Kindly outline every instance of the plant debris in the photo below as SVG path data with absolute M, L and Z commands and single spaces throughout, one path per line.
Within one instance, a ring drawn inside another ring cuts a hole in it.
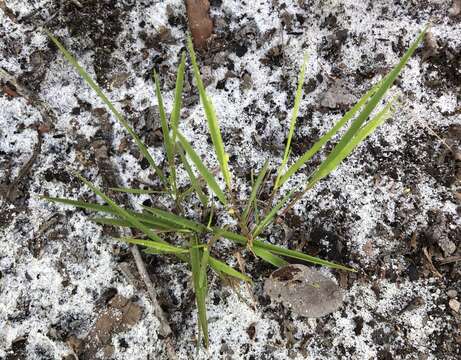
M 194 46 L 199 49 L 204 49 L 207 45 L 208 40 L 212 34 L 213 28 L 213 23 L 209 15 L 209 11 L 210 5 L 208 0 L 186 0 L 187 15 L 190 29 L 192 35 Z
M 345 82 L 341 80 L 335 80 L 324 94 L 321 95 L 319 99 L 320 103 L 320 106 L 330 109 L 344 109 L 349 107 L 357 101 L 357 98 L 352 94 L 351 90 L 347 88 L 347 86 Z
M 311 318 L 317 318 L 325 316 L 337 310 L 342 305 L 344 293 L 335 282 L 318 271 L 300 264 L 291 264 L 274 271 L 271 275 L 265 282 L 264 289 L 265 293 L 270 297 L 272 301 L 281 303 L 287 308 L 291 309 L 294 314 Z
M 74 345 L 74 350 L 77 354 L 79 359 L 84 360 L 89 360 L 97 358 L 96 354 L 102 350 L 105 358 L 110 358 L 113 353 L 113 348 L 111 342 L 114 335 L 129 329 L 137 323 L 141 319 L 142 313 L 142 308 L 131 300 L 117 294 L 109 302 L 105 310 L 100 314 L 93 327 L 85 338 L 81 340 L 73 338 L 71 341 Z

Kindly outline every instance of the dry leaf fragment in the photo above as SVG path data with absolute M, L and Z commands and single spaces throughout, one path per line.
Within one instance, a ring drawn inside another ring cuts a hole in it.
M 352 93 L 345 82 L 341 80 L 335 80 L 330 86 L 326 92 L 319 97 L 320 104 L 322 107 L 331 109 L 346 108 L 355 103 L 357 99 Z
M 453 0 L 452 6 L 449 10 L 450 17 L 451 16 L 457 16 L 461 14 L 461 0 Z
M 80 359 L 94 359 L 97 352 L 101 350 L 108 356 L 113 349 L 111 349 L 111 340 L 113 335 L 127 330 L 133 326 L 141 319 L 142 313 L 142 308 L 128 299 L 122 296 L 117 294 L 110 301 L 106 309 L 101 313 L 92 329 L 83 341 L 74 343 L 78 347 L 76 351 Z
M 202 49 L 206 47 L 207 41 L 210 37 L 212 33 L 213 29 L 213 23 L 209 15 L 209 11 L 210 5 L 208 0 L 186 0 L 187 15 L 190 29 L 194 45 L 197 49 Z
M 449 305 L 452 310 L 458 313 L 459 313 L 460 307 L 461 307 L 461 303 L 458 300 L 454 299 L 450 299 L 449 301 Z
M 373 244 L 372 240 L 368 240 L 362 247 L 362 249 L 366 255 L 366 256 L 370 257 L 372 256 L 374 251 Z
M 427 260 L 428 266 L 430 270 L 433 274 L 434 275 L 438 277 L 443 277 L 441 273 L 439 272 L 438 271 L 433 264 L 432 259 L 431 260 L 432 256 L 429 253 L 426 247 L 423 247 L 422 249 L 425 256 Z
M 2 90 L 4 94 L 10 97 L 15 97 L 19 96 L 19 95 L 14 86 L 6 84 L 2 86 Z
M 412 236 L 410 242 L 410 246 L 412 250 L 416 250 L 417 248 L 417 234 L 415 231 Z
M 343 292 L 336 283 L 319 272 L 301 264 L 291 264 L 278 269 L 273 272 L 270 277 L 266 280 L 264 288 L 266 294 L 270 297 L 272 301 L 280 302 L 286 307 L 290 308 L 295 314 L 306 317 L 315 318 L 322 317 L 335 311 L 341 306 L 343 299 Z

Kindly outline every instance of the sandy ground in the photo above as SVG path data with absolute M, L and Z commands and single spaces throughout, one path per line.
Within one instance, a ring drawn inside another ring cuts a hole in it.
M 303 154 L 365 91 L 393 66 L 428 20 L 433 22 L 430 35 L 409 63 L 392 92 L 401 98 L 397 113 L 333 173 L 308 193 L 282 224 L 272 226 L 265 235 L 268 241 L 361 269 L 356 275 L 321 269 L 346 291 L 343 308 L 321 319 L 303 319 L 272 303 L 263 293 L 263 282 L 273 269 L 242 250 L 246 266 L 255 283 L 251 291 L 242 285 L 237 293 L 211 273 L 208 306 L 211 347 L 195 354 L 196 313 L 189 269 L 172 258 L 152 256 L 144 258 L 174 332 L 173 345 L 180 359 L 397 359 L 458 359 L 461 355 L 460 169 L 461 119 L 461 16 L 457 0 L 379 1 L 333 0 L 211 1 L 211 11 L 215 26 L 210 48 L 199 57 L 208 91 L 215 103 L 238 191 L 243 200 L 250 188 L 250 169 L 259 169 L 267 158 L 275 168 L 282 156 L 298 69 L 305 51 L 310 56 L 301 108 L 293 144 L 293 158 Z M 81 1 L 0 0 L 0 194 L 0 359 L 165 359 L 165 341 L 158 336 L 159 325 L 127 247 L 111 240 L 112 229 L 91 223 L 88 212 L 42 201 L 40 194 L 97 200 L 69 171 L 77 169 L 98 185 L 107 186 L 107 173 L 100 155 L 106 153 L 120 185 L 136 187 L 155 181 L 123 129 L 39 30 L 44 24 L 63 41 L 102 86 L 144 140 L 158 163 L 165 167 L 155 98 L 149 74 L 155 66 L 161 74 L 167 108 L 171 109 L 176 66 L 185 42 L 187 26 L 183 1 L 79 0 Z M 186 79 L 181 128 L 210 167 L 216 165 L 190 70 Z M 98 346 L 82 351 L 100 325 L 101 316 L 113 310 L 131 319 L 124 326 L 111 324 Z M 215 255 L 235 266 L 235 246 L 221 240 L 214 250 Z M 136 203 L 167 205 L 160 196 L 129 196 L 124 199 Z M 319 156 L 285 187 L 302 182 L 323 157 Z M 124 299 L 123 307 L 113 299 Z

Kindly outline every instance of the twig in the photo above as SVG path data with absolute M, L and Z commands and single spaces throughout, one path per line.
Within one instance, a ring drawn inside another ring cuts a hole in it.
M 157 299 L 157 293 L 146 269 L 139 250 L 137 246 L 133 245 L 131 249 L 138 271 L 146 287 L 147 291 L 150 296 L 155 316 L 159 319 L 160 325 L 159 334 L 164 337 L 168 337 L 172 332 L 163 310 L 160 306 Z
M 12 9 L 9 9 L 4 0 L 0 0 L 0 10 L 2 10 L 7 17 L 13 22 L 16 23 L 17 21 L 16 17 L 14 15 L 13 11 L 10 10 Z
M 461 261 L 461 256 L 459 255 L 457 256 L 450 256 L 445 258 L 437 259 L 441 266 L 442 265 L 443 265 L 456 262 Z
M 131 284 L 133 287 L 138 288 L 142 285 L 140 281 L 132 272 L 130 268 L 131 267 L 129 263 L 127 262 L 123 262 L 118 265 L 118 267 L 122 273 L 128 280 Z
M 157 292 L 150 278 L 145 266 L 140 252 L 137 246 L 133 244 L 130 248 L 139 274 L 145 286 L 150 298 L 154 313 L 160 324 L 159 331 L 159 335 L 165 338 L 165 343 L 167 355 L 170 360 L 175 360 L 177 359 L 172 342 L 172 331 L 164 312 L 159 303 L 157 297 Z M 96 163 L 100 170 L 103 181 L 105 187 L 117 187 L 119 186 L 114 168 L 110 158 L 109 157 L 109 144 L 107 139 L 96 139 L 92 144 L 95 153 Z M 128 201 L 123 201 L 119 193 L 116 196 L 120 202 L 125 202 L 126 206 Z M 133 236 L 130 228 L 122 231 L 126 232 L 129 236 Z
M 154 314 L 159 321 L 160 325 L 159 330 L 159 334 L 166 339 L 164 339 L 167 355 L 170 360 L 176 360 L 178 359 L 172 343 L 172 331 L 164 312 L 157 300 L 157 293 L 153 284 L 146 269 L 140 252 L 137 245 L 131 246 L 131 251 L 136 264 L 137 269 L 140 276 L 146 287 L 148 293 L 151 300 L 152 306 L 154 310 Z M 127 230 L 130 232 L 132 230 Z
M 455 153 L 455 152 L 452 147 L 449 146 L 444 139 L 439 136 L 429 125 L 424 119 L 420 118 L 419 119 L 420 123 L 433 135 L 447 148 L 450 152 Z
M 441 273 L 437 270 L 433 264 L 431 257 L 426 247 L 423 247 L 422 250 L 427 260 L 429 269 L 433 274 L 434 275 L 441 278 L 443 277 Z
M 5 196 L 6 200 L 13 203 L 16 198 L 17 189 L 22 180 L 27 176 L 35 162 L 41 150 L 42 140 L 41 135 L 37 130 L 38 140 L 34 148 L 33 153 L 31 157 L 23 166 L 20 170 L 19 173 L 12 183 L 7 188 Z

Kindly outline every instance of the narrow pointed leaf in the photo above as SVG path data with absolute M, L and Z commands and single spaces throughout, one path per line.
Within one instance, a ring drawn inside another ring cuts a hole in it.
M 162 232 L 162 233 L 166 232 L 181 233 L 189 233 L 192 232 L 188 229 L 182 229 L 172 228 L 170 224 L 170 226 L 165 226 L 160 220 L 159 222 L 142 219 L 141 218 L 141 223 L 156 230 L 156 233 Z M 104 225 L 108 225 L 124 227 L 135 228 L 132 224 L 125 220 L 117 218 L 97 217 L 93 217 L 89 220 L 98 224 Z M 153 223 L 152 225 L 153 221 L 155 225 Z
M 163 241 L 148 227 L 141 222 L 138 217 L 132 215 L 127 211 L 119 206 L 110 198 L 101 191 L 89 181 L 80 174 L 76 173 L 75 175 L 105 201 L 108 203 L 108 204 L 114 211 L 117 215 L 126 220 L 146 234 L 150 239 L 161 242 Z
M 140 245 L 163 253 L 167 253 L 178 254 L 189 253 L 189 249 L 186 249 L 170 245 L 165 243 L 147 240 L 131 238 L 129 237 L 125 237 L 121 238 L 117 238 L 117 240 L 136 245 Z
M 208 260 L 209 264 L 216 270 L 227 275 L 238 279 L 243 281 L 251 283 L 252 281 L 250 277 L 236 270 L 230 266 L 223 262 L 214 258 L 210 257 Z
M 252 249 L 256 256 L 260 257 L 260 258 L 276 267 L 281 267 L 287 265 L 288 263 L 287 261 L 273 254 L 269 251 L 264 249 L 257 246 L 253 246 L 253 249 Z
M 208 204 L 208 197 L 204 194 L 200 185 L 186 157 L 182 148 L 178 145 L 178 150 L 181 160 L 188 175 L 192 187 L 195 191 L 204 208 L 206 208 Z
M 269 243 L 258 239 L 253 240 L 253 248 L 260 248 L 269 251 L 274 254 L 288 257 L 313 263 L 332 268 L 345 270 L 349 271 L 356 272 L 356 270 L 348 267 L 305 254 L 299 251 L 291 250 L 275 245 Z M 218 228 L 213 228 L 213 233 L 218 236 L 221 236 L 227 239 L 235 242 L 242 245 L 246 245 L 247 241 L 245 236 L 222 229 Z
M 199 172 L 202 176 L 212 192 L 216 195 L 223 205 L 227 205 L 226 196 L 220 188 L 213 175 L 206 167 L 198 155 L 189 143 L 182 134 L 178 130 L 178 139 L 182 147 L 185 151 Z
M 190 249 L 190 259 L 193 281 L 198 313 L 198 317 L 200 328 L 202 332 L 204 337 L 205 347 L 208 347 L 208 324 L 206 310 L 206 301 L 207 285 L 205 282 L 204 286 L 200 286 L 200 273 L 201 257 L 201 253 L 200 249 L 193 245 L 198 245 L 196 238 L 194 236 L 194 241 Z
M 108 213 L 118 215 L 115 210 L 111 207 L 107 205 L 102 205 L 94 203 L 89 203 L 81 201 L 74 200 L 61 198 L 47 197 L 42 197 L 50 202 L 60 203 L 93 211 Z M 164 219 L 157 218 L 152 215 L 148 213 L 140 213 L 125 209 L 126 212 L 135 217 L 140 219 L 141 222 L 146 226 L 152 227 L 157 229 L 170 230 L 174 230 L 177 226 L 175 223 L 169 222 Z M 124 224 L 119 226 L 126 226 L 130 227 L 137 228 L 136 226 L 131 226 L 134 225 L 126 220 L 118 220 L 120 224 Z M 129 226 L 122 222 L 124 221 L 129 224 Z
M 164 145 L 167 157 L 167 161 L 169 166 L 170 172 L 169 180 L 172 191 L 176 191 L 175 178 L 176 180 L 176 170 L 174 164 L 174 158 L 173 145 L 172 141 L 170 137 L 170 133 L 167 119 L 163 99 L 160 88 L 160 81 L 157 74 L 154 69 L 152 76 L 155 84 L 155 91 L 159 108 L 160 119 L 162 131 Z
M 317 174 L 322 174 L 326 172 L 326 168 L 330 166 L 330 164 L 335 162 L 335 157 L 340 157 L 343 150 L 354 137 L 384 96 L 388 90 L 392 85 L 408 61 L 423 39 L 427 29 L 427 26 L 418 36 L 417 38 L 403 56 L 399 62 L 385 78 L 374 94 L 370 99 L 358 116 L 352 123 L 350 127 L 328 156 L 326 160 L 322 163 L 316 171 Z
M 124 127 L 134 140 L 143 156 L 146 158 L 150 165 L 160 178 L 164 185 L 167 185 L 166 180 L 160 168 L 155 163 L 145 145 L 133 130 L 125 119 L 106 96 L 98 85 L 78 62 L 59 41 L 56 37 L 51 34 L 48 30 L 44 29 L 47 35 L 58 48 L 66 59 L 76 70 L 79 74 L 109 109 L 120 124 Z
M 103 225 L 108 225 L 124 227 L 131 227 L 131 223 L 125 220 L 117 218 L 97 217 L 93 217 L 89 219 L 91 221 L 98 224 Z
M 207 270 L 209 262 L 210 253 L 209 252 L 208 247 L 205 246 L 203 250 L 200 267 L 199 286 L 204 288 L 206 279 L 207 274 Z
M 289 132 L 286 145 L 282 162 L 278 170 L 276 181 L 274 187 L 277 188 L 283 171 L 284 171 L 287 163 L 291 147 L 291 141 L 294 134 L 295 126 L 299 111 L 300 104 L 302 97 L 302 90 L 304 82 L 306 65 L 307 65 L 308 58 L 307 54 L 305 54 L 303 63 L 300 70 L 298 81 L 297 89 L 295 97 L 293 110 L 291 119 Z
M 253 205 L 255 202 L 258 192 L 267 172 L 269 162 L 267 159 L 259 173 L 251 192 L 247 205 L 242 216 L 243 223 L 247 223 L 248 217 L 252 209 Z
M 172 223 L 181 228 L 184 228 L 192 230 L 196 232 L 201 232 L 206 231 L 206 226 L 203 225 L 195 221 L 179 216 L 167 211 L 156 208 L 146 206 L 142 205 L 144 209 L 151 213 L 158 218 L 163 219 L 171 223 Z
M 315 172 L 309 181 L 308 187 L 312 187 L 320 180 L 332 172 L 354 149 L 364 140 L 380 125 L 387 119 L 389 118 L 392 112 L 391 110 L 393 102 L 394 101 L 390 101 L 377 115 L 359 130 L 351 141 L 346 144 L 338 154 L 335 158 L 325 160 L 324 166 L 319 171 Z
M 309 262 L 315 264 L 331 268 L 344 270 L 354 272 L 356 272 L 356 270 L 336 263 L 325 260 L 309 255 L 296 251 L 287 249 L 270 244 L 266 242 L 259 241 L 256 246 L 262 248 L 271 252 L 271 253 L 292 258 Z
M 164 194 L 167 192 L 163 191 L 160 191 L 144 189 L 126 188 L 122 188 L 119 187 L 115 188 L 108 188 L 112 191 L 127 193 L 134 194 Z
M 48 201 L 56 203 L 60 203 L 65 205 L 69 205 L 75 207 L 82 208 L 88 210 L 94 211 L 111 213 L 115 213 L 113 209 L 107 205 L 103 205 L 95 203 L 90 203 L 82 201 L 63 198 L 51 197 L 46 196 L 42 196 L 41 198 Z
M 228 189 L 230 189 L 230 183 L 231 179 L 228 167 L 228 156 L 225 152 L 221 134 L 215 110 L 211 100 L 207 95 L 201 77 L 199 68 L 196 59 L 196 57 L 191 38 L 189 36 L 188 41 L 188 46 L 196 84 L 198 89 L 203 108 L 207 119 L 209 130 L 219 164 Z
M 170 124 L 172 131 L 172 142 L 173 146 L 176 143 L 177 131 L 179 124 L 180 112 L 182 104 L 182 94 L 184 81 L 185 65 L 186 55 L 185 57 L 185 52 L 182 52 L 181 57 L 181 61 L 178 67 L 175 90 L 174 104 L 172 112 L 170 118 Z
M 380 81 L 367 92 L 343 117 L 324 135 L 306 152 L 291 166 L 288 169 L 281 178 L 276 188 L 280 187 L 315 155 L 337 132 L 354 117 L 357 113 L 365 104 L 381 85 L 383 81 Z

